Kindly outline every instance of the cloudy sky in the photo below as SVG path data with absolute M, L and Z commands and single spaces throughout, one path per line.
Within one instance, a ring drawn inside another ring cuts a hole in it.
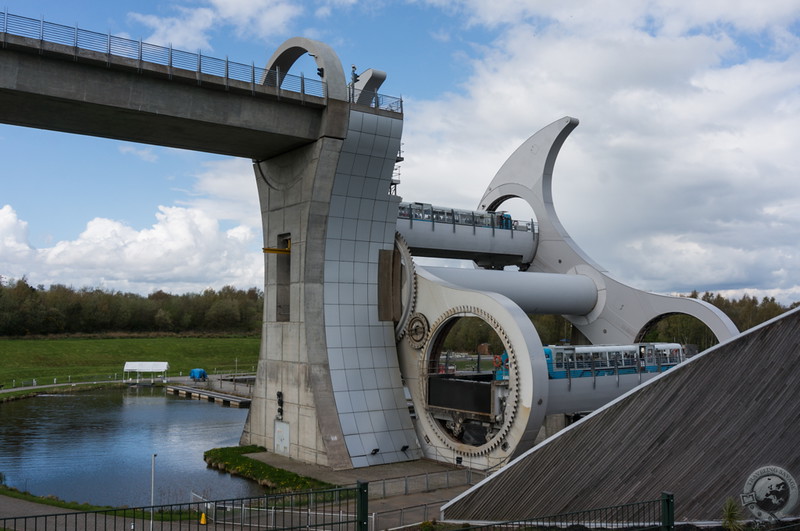
M 405 114 L 400 193 L 404 199 L 460 208 L 475 208 L 487 184 L 514 149 L 537 130 L 567 114 L 581 121 L 561 150 L 554 179 L 555 206 L 567 231 L 587 253 L 621 282 L 658 293 L 718 292 L 730 297 L 772 296 L 785 305 L 800 299 L 800 4 L 795 0 L 746 1 L 730 0 L 678 1 L 460 0 L 361 1 L 357 0 L 153 0 L 117 1 L 7 0 L 9 13 L 113 34 L 261 66 L 285 39 L 300 35 L 321 40 L 334 48 L 345 66 L 382 69 L 389 75 L 380 92 L 403 97 Z M 5 279 L 26 276 L 31 284 L 56 284 L 146 293 L 159 289 L 176 293 L 233 285 L 244 288 L 262 285 L 261 237 L 253 173 L 247 160 L 0 125 L 0 274 Z M 512 204 L 515 217 L 532 216 L 523 205 Z

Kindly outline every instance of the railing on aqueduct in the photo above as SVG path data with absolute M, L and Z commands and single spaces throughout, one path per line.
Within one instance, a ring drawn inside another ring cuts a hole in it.
M 110 63 L 111 56 L 138 61 L 140 71 L 146 63 L 164 66 L 170 71 L 177 69 L 197 74 L 211 75 L 223 79 L 226 87 L 229 80 L 250 83 L 253 87 L 268 79 L 281 79 L 279 90 L 323 98 L 327 96 L 326 83 L 320 80 L 285 74 L 256 67 L 253 62 L 249 65 L 203 55 L 201 51 L 194 53 L 144 42 L 81 29 L 76 26 L 67 26 L 12 14 L 7 11 L 0 12 L 0 28 L 3 34 L 3 46 L 7 46 L 7 36 L 12 35 L 37 40 L 41 51 L 45 42 L 73 47 L 76 58 L 79 50 L 105 54 Z M 402 112 L 402 99 L 375 93 L 369 100 L 369 106 L 395 112 Z M 359 91 L 349 90 L 350 99 L 354 102 L 358 99 Z

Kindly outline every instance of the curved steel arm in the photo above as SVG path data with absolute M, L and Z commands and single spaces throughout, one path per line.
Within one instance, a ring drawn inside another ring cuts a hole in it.
M 552 196 L 552 180 L 555 161 L 563 143 L 579 122 L 573 117 L 565 117 L 550 124 L 526 140 L 509 158 L 494 177 L 479 204 L 480 210 L 496 210 L 504 201 L 517 197 L 528 202 L 535 214 L 539 227 L 539 242 L 537 252 L 528 270 L 537 272 L 586 275 L 595 282 L 598 294 L 596 306 L 587 314 L 566 316 L 589 340 L 596 344 L 637 341 L 641 338 L 649 325 L 662 316 L 677 313 L 691 315 L 706 324 L 721 342 L 739 333 L 736 326 L 723 312 L 711 305 L 696 299 L 672 297 L 645 292 L 623 284 L 610 277 L 606 271 L 592 260 L 570 237 L 557 216 Z

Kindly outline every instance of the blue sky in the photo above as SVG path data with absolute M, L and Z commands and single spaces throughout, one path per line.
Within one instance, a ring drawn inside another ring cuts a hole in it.
M 407 200 L 474 209 L 489 181 L 514 149 L 538 129 L 568 114 L 582 121 L 561 149 L 554 180 L 555 205 L 565 227 L 585 252 L 621 282 L 658 293 L 719 292 L 727 296 L 773 296 L 785 305 L 800 300 L 800 149 L 800 5 L 795 0 L 682 2 L 609 0 L 601 2 L 489 0 L 442 1 L 149 0 L 133 2 L 8 0 L 10 13 L 137 39 L 261 66 L 284 40 L 297 35 L 321 40 L 334 48 L 348 72 L 350 64 L 387 71 L 382 93 L 404 97 L 405 121 L 399 193 Z M 253 172 L 247 160 L 0 125 L 0 155 L 3 159 L 0 193 L 0 274 L 4 279 L 26 276 L 31 284 L 62 284 L 146 293 L 160 289 L 176 293 L 233 285 L 244 288 L 262 285 L 261 237 Z M 515 217 L 531 216 L 524 206 L 513 204 Z

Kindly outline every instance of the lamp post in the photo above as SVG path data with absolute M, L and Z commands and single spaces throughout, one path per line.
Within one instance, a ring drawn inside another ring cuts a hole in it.
M 155 459 L 157 456 L 157 454 L 152 454 L 151 467 L 151 495 L 150 499 L 151 507 L 150 511 L 151 513 L 150 526 L 150 530 L 152 531 L 153 527 L 154 497 L 155 473 Z

